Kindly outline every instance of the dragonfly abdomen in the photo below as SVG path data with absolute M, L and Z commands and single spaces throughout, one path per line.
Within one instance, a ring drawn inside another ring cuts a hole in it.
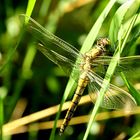
M 87 78 L 83 79 L 79 79 L 77 88 L 73 98 L 70 106 L 68 110 L 62 125 L 61 124 L 60 131 L 60 136 L 64 131 L 65 129 L 72 117 L 77 107 L 83 93 L 86 86 L 88 82 Z

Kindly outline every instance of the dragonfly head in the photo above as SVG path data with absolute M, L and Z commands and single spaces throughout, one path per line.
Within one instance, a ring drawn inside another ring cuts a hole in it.
M 100 47 L 105 47 L 109 45 L 110 45 L 110 40 L 107 38 L 99 38 L 97 41 L 97 45 Z

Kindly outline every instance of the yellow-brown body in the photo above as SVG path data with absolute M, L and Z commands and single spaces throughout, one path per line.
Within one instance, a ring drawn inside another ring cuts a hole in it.
M 103 39 L 98 40 L 97 45 L 96 47 L 89 51 L 90 52 L 85 53 L 85 56 L 83 61 L 80 67 L 81 68 L 81 72 L 82 72 L 78 81 L 77 89 L 76 90 L 70 106 L 67 112 L 64 120 L 63 123 L 60 128 L 60 136 L 64 131 L 65 129 L 72 117 L 77 107 L 83 93 L 85 88 L 87 85 L 90 79 L 88 77 L 88 73 L 91 69 L 91 61 L 98 57 L 98 56 L 102 55 L 105 50 L 105 48 L 104 47 L 109 44 L 109 40 L 105 38 Z

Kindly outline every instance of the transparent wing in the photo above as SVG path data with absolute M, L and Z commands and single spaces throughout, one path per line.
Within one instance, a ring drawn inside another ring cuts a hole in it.
M 131 110 L 132 108 L 136 106 L 136 102 L 134 98 L 127 92 L 114 85 L 110 84 L 107 91 L 104 95 L 103 102 L 102 100 L 101 107 L 109 109 L 122 109 L 122 108 L 127 110 Z M 96 73 L 92 72 L 91 72 L 88 74 L 88 78 L 89 76 L 91 83 L 90 81 L 88 88 L 89 86 L 89 94 L 93 102 L 94 103 L 95 103 L 100 93 L 99 92 L 102 86 L 102 84 L 103 78 L 98 75 Z
M 131 77 L 130 74 L 131 76 L 130 72 L 134 72 L 135 70 L 140 68 L 140 55 L 136 55 L 138 56 L 121 57 L 115 69 L 115 70 L 114 74 L 118 74 L 120 72 L 124 72 L 127 76 Z M 96 58 L 97 59 L 92 60 L 91 65 L 93 68 L 94 72 L 98 73 L 100 75 L 104 75 L 106 73 L 109 63 L 110 65 L 111 59 L 114 57 L 108 56 L 100 56 Z
M 82 56 L 76 48 L 64 41 L 58 37 L 54 35 L 47 30 L 34 20 L 31 18 L 24 16 L 26 15 L 21 15 L 21 18 L 26 19 L 24 18 L 28 18 L 29 20 L 29 22 L 26 28 L 26 30 L 32 34 L 39 42 L 38 48 L 46 57 L 59 66 L 67 73 L 65 74 L 70 74 L 73 68 L 73 67 L 78 68 L 77 64 L 78 65 L 79 65 L 78 60 L 76 66 L 75 63 L 76 59 L 82 57 Z M 78 72 L 78 69 L 77 70 Z
M 121 57 L 118 63 L 116 70 L 116 72 L 119 71 L 128 71 L 132 70 L 137 67 L 140 67 L 140 55 L 137 55 L 137 56 Z M 98 67 L 96 66 L 101 67 L 108 66 L 110 64 L 112 57 L 110 56 L 99 56 L 97 59 L 93 60 L 91 64 L 93 67 Z

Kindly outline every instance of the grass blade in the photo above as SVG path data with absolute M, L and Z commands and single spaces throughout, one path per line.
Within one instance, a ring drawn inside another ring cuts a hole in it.
M 100 16 L 95 23 L 90 31 L 90 32 L 84 42 L 81 49 L 81 53 L 84 53 L 91 48 L 94 42 L 97 37 L 97 35 L 103 23 L 103 22 L 108 14 L 110 10 L 116 1 L 117 0 L 111 0 L 104 10 L 103 11 Z M 59 110 L 57 115 L 56 118 L 58 121 L 58 117 L 59 118 L 62 107 L 69 94 L 76 88 L 76 84 L 74 80 L 71 78 L 70 78 L 64 92 L 64 94 L 61 101 Z M 55 129 L 56 127 L 52 130 L 52 131 L 51 135 L 50 140 L 52 140 L 55 138 L 53 137 L 55 134 Z M 54 125 L 56 126 L 56 124 Z
M 127 79 L 124 74 L 124 73 L 121 72 L 121 76 L 123 79 L 129 91 L 135 99 L 138 105 L 140 105 L 140 94 L 134 87 Z
M 86 140 L 88 136 L 89 132 L 93 122 L 94 121 L 99 107 L 101 102 L 102 102 L 104 94 L 105 93 L 107 89 L 112 76 L 114 72 L 118 62 L 120 58 L 120 55 L 124 47 L 128 37 L 132 28 L 135 23 L 136 20 L 138 16 L 137 14 L 133 19 L 130 25 L 128 30 L 125 32 L 125 36 L 123 41 L 121 40 L 121 36 L 119 42 L 119 43 L 113 57 L 111 62 L 110 63 L 109 68 L 108 66 L 107 72 L 103 81 L 102 87 L 100 91 L 100 95 L 98 99 L 97 100 L 92 112 L 88 125 L 84 138 L 84 140 Z
M 26 16 L 29 17 L 30 17 L 34 8 L 36 1 L 37 0 L 29 0 L 28 3 L 26 12 Z M 25 21 L 26 25 L 28 22 L 28 18 L 26 18 Z
M 95 23 L 87 36 L 83 44 L 81 49 L 81 53 L 84 53 L 88 50 L 90 50 L 95 40 L 96 39 L 102 25 L 109 12 L 113 6 L 115 4 L 116 0 L 111 0 L 105 8 Z
M 11 116 L 11 115 L 16 104 L 18 100 L 22 89 L 24 84 L 25 84 L 25 77 L 22 77 L 26 75 L 26 79 L 27 77 L 27 70 L 25 75 L 24 71 L 25 73 L 25 69 L 23 70 L 22 68 L 22 75 L 20 75 L 18 79 L 16 84 L 15 85 L 13 96 L 13 100 L 12 100 L 8 103 L 10 104 L 10 108 L 8 108 L 8 114 L 6 120 L 8 121 Z M 15 47 L 9 56 L 8 60 L 6 61 L 10 60 L 10 59 L 13 55 L 15 51 L 19 45 L 20 42 L 22 38 L 24 33 L 24 29 L 22 27 L 21 29 L 21 33 L 19 37 L 18 41 Z M 30 16 L 34 7 L 35 3 L 35 1 L 31 0 L 30 0 L 27 7 L 26 15 Z M 26 18 L 25 23 L 27 23 L 28 18 Z M 31 68 L 26 69 L 28 70 L 28 77 L 29 75 L 29 69 Z
M 0 140 L 4 139 L 3 138 L 3 129 L 2 129 L 4 122 L 4 118 L 3 105 L 3 100 L 0 95 L 0 115 L 1 113 L 0 118 Z
M 140 131 L 138 131 L 138 132 L 134 134 L 131 138 L 128 139 L 130 140 L 139 140 L 140 138 Z
M 3 101 L 7 94 L 7 89 L 5 87 L 1 87 L 0 90 L 0 140 L 3 140 L 3 131 L 4 117 L 4 106 Z
M 121 6 L 116 12 L 113 18 L 110 26 L 109 35 L 110 39 L 112 44 L 115 44 L 117 41 L 120 35 L 119 32 L 124 32 L 123 31 L 123 30 L 121 31 L 120 29 L 122 25 L 123 24 L 127 22 L 128 20 L 129 19 L 136 13 L 139 7 L 139 3 L 138 0 L 134 0 L 136 1 L 128 1 Z M 131 14 L 130 12 L 131 10 Z

